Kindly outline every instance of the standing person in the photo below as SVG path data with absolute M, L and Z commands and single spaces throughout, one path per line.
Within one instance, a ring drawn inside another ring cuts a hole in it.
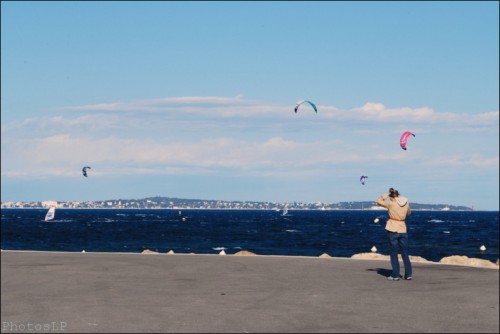
M 390 258 L 392 269 L 391 276 L 387 277 L 388 280 L 396 281 L 400 280 L 400 267 L 398 259 L 398 254 L 400 251 L 402 257 L 405 269 L 405 274 L 404 278 L 408 280 L 412 280 L 412 267 L 408 252 L 408 242 L 407 229 L 405 221 L 408 216 L 410 216 L 411 212 L 410 206 L 407 198 L 401 196 L 397 190 L 390 187 L 389 192 L 379 197 L 376 201 L 377 205 L 384 207 L 388 209 L 389 219 L 387 222 L 385 227 L 390 246 Z M 388 197 L 390 201 L 385 201 Z

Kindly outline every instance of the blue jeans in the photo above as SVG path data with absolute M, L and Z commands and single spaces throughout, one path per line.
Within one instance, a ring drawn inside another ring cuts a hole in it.
M 408 252 L 408 238 L 407 233 L 401 233 L 387 232 L 387 234 L 390 246 L 390 259 L 392 268 L 392 272 L 391 276 L 396 278 L 400 277 L 400 268 L 398 256 L 399 251 L 401 254 L 405 269 L 405 277 L 412 277 L 412 268 Z

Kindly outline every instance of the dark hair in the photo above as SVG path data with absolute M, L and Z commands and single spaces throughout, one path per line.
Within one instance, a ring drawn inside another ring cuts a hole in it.
M 399 192 L 393 188 L 390 188 L 389 191 L 389 197 L 394 198 L 394 197 L 398 197 L 399 196 Z

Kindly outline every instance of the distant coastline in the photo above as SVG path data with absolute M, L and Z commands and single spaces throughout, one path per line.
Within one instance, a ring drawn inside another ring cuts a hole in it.
M 80 209 L 167 209 L 178 210 L 201 209 L 219 210 L 223 209 L 234 210 L 283 210 L 285 207 L 290 210 L 387 210 L 376 205 L 374 201 L 357 201 L 333 203 L 327 203 L 317 202 L 313 203 L 297 202 L 275 202 L 241 201 L 207 200 L 193 199 L 186 199 L 156 196 L 140 199 L 116 199 L 97 201 L 53 201 L 55 200 L 32 202 L 1 202 L 1 209 L 12 208 L 31 208 L 35 209 L 46 208 L 54 204 L 57 208 Z M 470 207 L 445 204 L 429 204 L 411 203 L 412 210 L 429 211 L 474 211 L 474 208 Z

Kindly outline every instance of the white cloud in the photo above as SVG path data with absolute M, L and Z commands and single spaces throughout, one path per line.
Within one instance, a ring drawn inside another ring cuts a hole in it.
M 480 155 L 475 153 L 470 154 L 461 154 L 463 155 L 454 154 L 446 156 L 435 157 L 423 161 L 423 164 L 430 167 L 452 168 L 463 167 L 470 167 L 483 169 L 488 168 L 499 169 L 499 156 L 488 157 L 484 157 Z
M 32 175 L 69 175 L 79 171 L 82 164 L 113 166 L 113 170 L 109 169 L 105 172 L 114 173 L 154 171 L 161 173 L 172 172 L 207 172 L 212 169 L 229 169 L 240 171 L 274 170 L 278 173 L 284 168 L 291 168 L 298 172 L 307 168 L 314 167 L 319 164 L 341 164 L 361 160 L 361 156 L 335 148 L 336 143 L 326 141 L 305 143 L 274 137 L 262 141 L 225 138 L 208 138 L 189 143 L 180 141 L 172 142 L 160 142 L 146 139 L 140 140 L 132 139 L 79 137 L 66 134 L 62 134 L 33 140 L 4 141 L 2 149 L 9 161 L 2 170 L 2 175 L 11 176 L 34 173 Z M 92 171 L 99 174 L 99 168 Z M 45 166 L 41 170 L 38 166 Z
M 117 112 L 161 112 L 181 118 L 185 115 L 195 114 L 213 118 L 223 117 L 269 118 L 291 119 L 291 117 L 300 118 L 305 117 L 309 120 L 326 118 L 330 119 L 385 123 L 402 123 L 409 124 L 413 123 L 424 124 L 475 126 L 479 125 L 498 126 L 499 116 L 499 111 L 462 114 L 446 112 L 437 112 L 428 107 L 410 108 L 412 107 L 388 108 L 383 103 L 367 102 L 362 106 L 349 109 L 340 109 L 334 106 L 326 105 L 318 105 L 318 114 L 309 113 L 307 108 L 302 108 L 297 114 L 293 113 L 294 103 L 277 105 L 258 101 L 244 99 L 240 96 L 235 97 L 199 96 L 187 96 L 185 97 L 174 97 L 142 100 L 129 102 L 123 102 L 65 107 L 59 109 L 68 111 Z M 310 115 L 314 114 L 314 118 L 308 117 Z
M 382 145 L 371 144 L 353 150 L 356 144 L 326 139 L 304 142 L 276 137 L 272 137 L 262 140 L 248 140 L 232 138 L 203 138 L 194 142 L 174 141 L 160 141 L 148 139 L 124 139 L 112 137 L 101 138 L 83 137 L 66 134 L 60 134 L 33 140 L 8 140 L 2 143 L 2 160 L 7 162 L 2 166 L 2 175 L 11 177 L 27 175 L 35 176 L 54 175 L 68 176 L 79 173 L 82 165 L 86 164 L 103 167 L 92 169 L 94 175 L 115 174 L 131 174 L 154 173 L 163 174 L 176 173 L 185 174 L 212 173 L 223 170 L 264 175 L 303 175 L 323 170 L 330 171 L 335 167 L 350 168 L 354 166 L 381 166 L 413 163 L 421 160 L 425 166 L 436 167 L 498 168 L 498 157 L 486 157 L 473 153 L 466 153 L 459 155 L 455 153 L 433 156 L 414 150 L 414 155 L 408 155 L 407 152 L 387 153 L 387 148 Z
M 241 96 L 231 97 L 223 97 L 209 96 L 205 97 L 195 96 L 187 96 L 185 97 L 177 97 L 150 99 L 127 102 L 118 102 L 89 105 L 61 107 L 56 110 L 65 111 L 112 112 L 125 112 L 129 111 L 138 112 L 161 112 L 187 114 L 196 114 L 209 115 L 213 117 L 228 117 L 241 116 L 246 117 L 258 115 L 262 116 L 266 116 L 276 110 L 277 106 L 272 105 L 250 100 L 243 100 Z
M 343 120 L 354 120 L 370 122 L 388 123 L 419 124 L 426 124 L 440 126 L 452 125 L 469 126 L 484 125 L 493 126 L 498 125 L 499 117 L 499 112 L 488 112 L 473 114 L 462 114 L 446 112 L 436 112 L 432 109 L 427 107 L 417 108 L 404 107 L 400 108 L 388 108 L 380 103 L 373 103 L 369 102 L 361 107 L 355 108 L 348 110 L 340 110 L 334 107 L 323 106 L 323 110 L 326 115 L 325 117 Z

